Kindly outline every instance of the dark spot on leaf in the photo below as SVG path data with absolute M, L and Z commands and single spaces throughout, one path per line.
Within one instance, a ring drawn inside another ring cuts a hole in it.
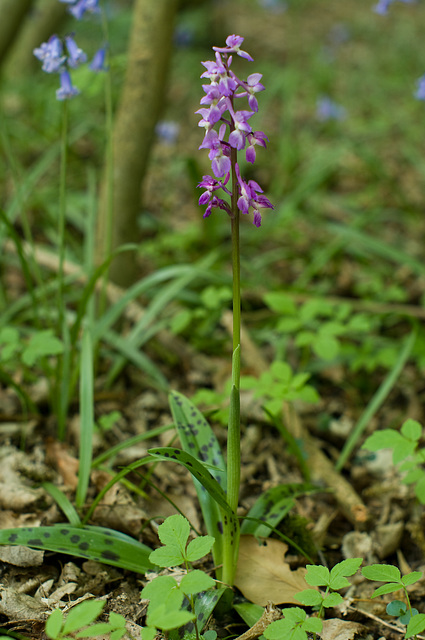
M 186 464 L 187 466 L 192 467 L 193 467 L 193 464 L 189 461 L 187 461 Z
M 44 532 L 43 535 L 43 537 L 47 539 L 48 538 L 50 538 L 50 534 L 51 536 L 50 532 Z
M 174 452 L 174 454 L 178 456 L 179 455 L 181 454 L 181 450 L 177 449 L 175 449 Z
M 84 550 L 88 550 L 90 546 L 88 542 L 83 542 L 79 544 L 79 549 Z
M 114 541 L 107 538 L 103 540 L 104 544 L 109 545 L 113 545 L 114 543 Z
M 208 451 L 208 446 L 206 445 L 202 445 L 201 447 L 201 451 L 205 451 L 204 452 Z
M 11 534 L 8 539 L 9 542 L 13 542 L 17 540 L 18 536 L 16 533 L 15 534 Z
M 63 535 L 67 535 L 69 534 L 69 530 L 65 529 L 61 529 L 60 532 Z
M 220 533 L 223 534 L 223 524 L 220 520 L 217 524 L 217 528 Z
M 71 542 L 76 544 L 77 543 L 80 541 L 80 536 L 75 534 L 71 536 Z
M 188 444 L 189 448 L 195 448 L 195 444 L 193 442 L 189 442 Z
M 42 546 L 43 544 L 42 540 L 38 538 L 39 539 L 29 539 L 27 543 L 30 546 Z
M 197 617 L 198 621 L 202 621 L 204 617 L 202 613 L 199 613 Z
M 110 560 L 119 561 L 120 558 L 118 554 L 114 552 L 109 550 L 104 550 L 106 551 L 102 551 L 101 556 L 102 558 Z

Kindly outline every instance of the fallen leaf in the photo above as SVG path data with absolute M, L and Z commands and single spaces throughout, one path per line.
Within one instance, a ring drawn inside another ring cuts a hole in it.
M 359 623 L 337 619 L 331 619 L 323 621 L 323 628 L 321 634 L 320 633 L 322 640 L 353 640 L 356 634 L 361 634 L 366 630 L 365 626 Z
M 270 602 L 277 604 L 290 603 L 300 605 L 294 597 L 296 593 L 310 587 L 305 580 L 306 569 L 302 568 L 292 571 L 284 558 L 289 546 L 279 540 L 269 539 L 260 544 L 254 536 L 244 535 L 240 537 L 240 546 L 238 564 L 234 583 L 248 600 L 256 604 L 263 606 Z
M 44 561 L 44 551 L 32 549 L 24 546 L 14 546 L 2 545 L 0 548 L 0 561 L 16 566 L 25 567 L 33 567 L 42 565 Z

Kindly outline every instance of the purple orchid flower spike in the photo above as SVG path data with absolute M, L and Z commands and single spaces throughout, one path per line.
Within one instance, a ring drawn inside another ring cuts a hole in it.
M 231 35 L 226 40 L 226 47 L 213 47 L 216 60 L 201 62 L 206 69 L 200 77 L 209 79 L 210 84 L 201 85 L 205 94 L 201 100 L 201 107 L 197 112 L 201 117 L 198 125 L 205 129 L 205 135 L 199 149 L 207 149 L 213 176 L 204 176 L 198 187 L 206 189 L 199 199 L 199 205 L 208 205 L 203 217 L 208 217 L 215 207 L 227 212 L 230 217 L 235 217 L 230 204 L 215 194 L 222 189 L 227 195 L 232 196 L 232 192 L 226 186 L 231 176 L 237 194 L 234 200 L 240 213 L 247 214 L 252 211 L 254 215 L 254 225 L 259 227 L 261 223 L 261 212 L 265 209 L 273 209 L 273 205 L 262 193 L 261 187 L 253 179 L 247 182 L 242 179 L 237 161 L 237 152 L 246 149 L 246 160 L 252 164 L 256 161 L 256 146 L 266 148 L 267 137 L 262 131 L 254 132 L 249 121 L 259 109 L 256 94 L 266 89 L 261 82 L 262 74 L 258 73 L 250 74 L 246 80 L 239 79 L 230 68 L 232 61 L 232 53 L 251 61 L 252 57 L 240 48 L 244 39 L 237 35 Z M 248 108 L 236 110 L 234 106 L 236 98 L 246 98 Z

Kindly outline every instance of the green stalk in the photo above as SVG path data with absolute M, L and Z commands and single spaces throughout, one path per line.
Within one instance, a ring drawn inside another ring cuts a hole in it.
M 65 338 L 66 333 L 65 328 L 66 319 L 64 297 L 64 272 L 65 250 L 65 230 L 66 208 L 66 181 L 68 117 L 68 100 L 63 100 L 61 144 L 60 175 L 59 202 L 58 230 L 59 252 L 58 283 L 57 292 L 58 314 L 57 335 Z M 56 411 L 58 426 L 58 436 L 60 440 L 64 440 L 69 391 L 68 389 L 69 377 L 65 369 L 69 370 L 69 360 L 66 351 L 68 345 L 64 344 L 64 353 L 62 357 L 58 355 L 56 371 L 56 379 L 53 386 L 54 399 L 53 401 L 56 406 Z
M 232 387 L 230 399 L 230 406 L 227 441 L 227 496 L 228 504 L 236 515 L 238 505 L 240 485 L 240 467 L 241 463 L 240 450 L 240 342 L 241 320 L 240 281 L 240 242 L 239 231 L 240 213 L 237 205 L 238 193 L 236 172 L 237 150 L 232 148 L 231 152 L 232 174 L 232 195 L 231 202 L 232 216 L 231 221 L 232 243 L 233 293 L 233 345 L 232 368 Z M 238 555 L 239 543 L 239 530 L 235 531 L 225 516 L 223 527 L 223 582 L 229 585 L 233 584 Z
M 113 137 L 113 113 L 112 90 L 112 78 L 110 64 L 110 58 L 108 46 L 107 44 L 105 59 L 108 68 L 105 79 L 105 109 L 106 117 L 105 121 L 106 137 L 105 166 L 105 206 L 106 210 L 101 214 L 106 216 L 104 245 L 102 248 L 102 261 L 107 259 L 112 254 L 113 234 L 114 192 L 114 178 L 113 174 L 114 168 Z M 107 305 L 107 289 L 109 269 L 105 271 L 102 281 L 102 287 L 99 299 L 98 315 L 102 317 Z M 102 28 L 104 41 L 109 44 L 109 31 L 107 18 L 104 8 L 101 12 L 102 20 Z

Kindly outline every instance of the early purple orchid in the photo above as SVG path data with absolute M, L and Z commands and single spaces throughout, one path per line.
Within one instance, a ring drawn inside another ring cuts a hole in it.
M 197 187 L 205 189 L 199 200 L 200 205 L 208 205 L 203 217 L 208 217 L 215 207 L 227 212 L 230 217 L 235 217 L 231 207 L 226 200 L 218 197 L 215 193 L 220 189 L 232 197 L 232 192 L 225 186 L 232 175 L 233 189 L 237 189 L 237 209 L 243 214 L 247 214 L 252 209 L 254 216 L 254 226 L 261 226 L 261 210 L 274 208 L 268 199 L 262 195 L 263 189 L 253 180 L 245 181 L 241 178 L 239 166 L 237 162 L 237 152 L 246 149 L 246 160 L 253 164 L 256 159 L 256 146 L 266 147 L 267 136 L 262 132 L 254 132 L 249 121 L 258 110 L 257 94 L 266 88 L 261 83 L 262 74 L 256 73 L 249 75 L 246 81 L 239 79 L 231 69 L 232 53 L 253 62 L 252 56 L 239 48 L 244 39 L 237 35 L 231 35 L 226 40 L 226 47 L 214 47 L 216 61 L 206 61 L 201 63 L 206 69 L 200 77 L 210 79 L 210 85 L 201 85 L 205 94 L 201 100 L 202 107 L 197 111 L 201 118 L 198 124 L 205 129 L 205 135 L 199 149 L 208 149 L 212 171 L 215 177 L 205 175 Z M 246 98 L 249 109 L 234 110 L 234 102 L 236 98 Z M 219 123 L 219 132 L 214 128 Z

